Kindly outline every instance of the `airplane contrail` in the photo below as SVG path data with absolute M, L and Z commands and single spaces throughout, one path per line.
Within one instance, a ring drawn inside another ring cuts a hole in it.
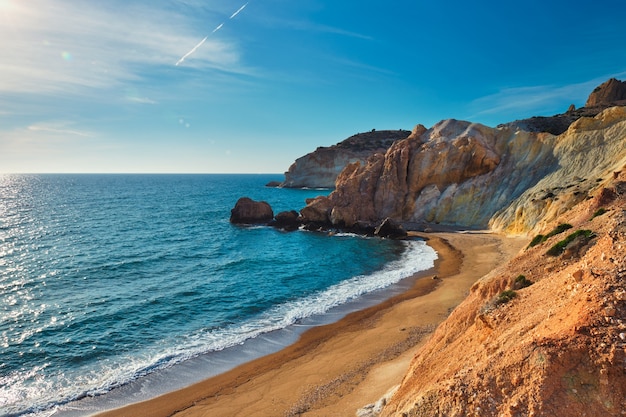
M 192 54 L 207 40 L 208 36 L 207 36 L 195 46 L 188 52 L 184 55 L 176 62 L 175 66 L 179 66 L 184 60 Z M 249 3 L 248 1 L 230 16 L 228 20 L 232 19 L 244 10 Z M 211 33 L 213 34 L 219 30 L 224 26 L 224 22 L 223 22 L 215 28 Z
M 207 40 L 208 36 L 207 36 L 195 46 L 187 53 L 180 58 L 176 63 L 175 66 L 179 66 L 186 58 L 192 54 Z
M 245 9 L 249 2 L 247 2 L 242 6 L 235 12 L 231 15 L 229 19 L 233 19 L 236 16 L 242 11 Z

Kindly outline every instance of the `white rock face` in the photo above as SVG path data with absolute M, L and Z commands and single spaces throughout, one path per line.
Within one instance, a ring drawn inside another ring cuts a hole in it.
M 338 175 L 348 164 L 366 160 L 370 153 L 360 154 L 348 151 L 339 151 L 329 148 L 320 148 L 314 152 L 299 158 L 293 163 L 285 174 L 285 180 L 281 186 L 291 188 L 334 188 L 336 179 Z
M 285 174 L 285 181 L 280 185 L 289 188 L 334 188 L 336 179 L 339 174 L 347 165 L 357 162 L 365 164 L 368 158 L 376 153 L 385 153 L 394 141 L 406 138 L 411 132 L 404 130 L 397 130 L 391 131 L 387 130 L 375 131 L 357 134 L 335 145 L 328 147 L 321 147 L 310 153 L 297 159 Z
M 489 224 L 492 229 L 513 234 L 520 234 L 542 229 L 545 224 L 556 219 L 561 214 L 588 196 L 590 192 L 602 186 L 613 174 L 626 168 L 626 107 L 613 107 L 605 110 L 593 118 L 582 118 L 572 124 L 566 132 L 555 138 L 554 155 L 557 161 L 555 169 L 526 191 L 518 198 L 494 215 Z

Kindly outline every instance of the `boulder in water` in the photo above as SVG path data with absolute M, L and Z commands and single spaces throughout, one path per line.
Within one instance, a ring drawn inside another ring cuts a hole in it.
M 265 224 L 271 221 L 274 217 L 272 208 L 266 201 L 255 201 L 247 197 L 242 197 L 237 202 L 235 206 L 231 211 L 230 222 L 234 224 Z

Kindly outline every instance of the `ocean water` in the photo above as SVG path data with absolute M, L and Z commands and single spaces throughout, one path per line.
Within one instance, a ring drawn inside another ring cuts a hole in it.
M 40 416 L 85 415 L 181 387 L 291 343 L 305 327 L 335 319 L 368 298 L 375 301 L 402 279 L 433 266 L 436 253 L 421 241 L 397 241 L 299 231 L 288 233 L 265 227 L 242 227 L 229 224 L 230 210 L 241 195 L 270 202 L 275 212 L 302 208 L 306 199 L 329 191 L 266 188 L 266 182 L 283 179 L 281 175 L 68 175 L 0 175 L 0 416 L 27 415 Z

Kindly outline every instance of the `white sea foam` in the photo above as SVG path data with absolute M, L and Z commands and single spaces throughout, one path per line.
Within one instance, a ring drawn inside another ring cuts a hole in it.
M 365 275 L 360 275 L 338 283 L 304 298 L 296 299 L 276 306 L 254 318 L 225 328 L 203 330 L 170 344 L 158 352 L 153 351 L 126 357 L 121 361 L 105 364 L 96 372 L 78 377 L 70 375 L 58 375 L 57 386 L 62 385 L 62 379 L 71 380 L 72 392 L 65 392 L 61 397 L 66 399 L 63 403 L 51 404 L 34 404 L 31 415 L 39 417 L 49 415 L 50 410 L 67 410 L 67 403 L 87 397 L 93 397 L 108 393 L 115 388 L 120 387 L 160 370 L 166 369 L 185 361 L 201 355 L 220 351 L 240 345 L 249 340 L 271 332 L 283 329 L 312 317 L 324 315 L 334 308 L 344 305 L 374 291 L 382 290 L 418 272 L 432 268 L 437 255 L 434 250 L 421 241 L 408 241 L 406 249 L 400 259 L 389 263 L 381 270 Z M 20 385 L 20 381 L 16 380 L 12 382 Z
M 285 328 L 307 318 L 318 315 L 322 315 L 334 308 L 359 298 L 365 294 L 384 289 L 418 272 L 427 270 L 433 267 L 437 254 L 433 249 L 421 241 L 408 241 L 406 250 L 401 258 L 386 265 L 382 270 L 366 275 L 360 275 L 341 282 L 307 297 L 294 300 L 275 306 L 260 316 L 240 324 L 223 329 L 211 330 L 193 335 L 187 343 L 185 353 L 180 352 L 185 358 L 212 351 L 216 351 L 240 344 L 249 339 L 257 337 L 262 334 Z

